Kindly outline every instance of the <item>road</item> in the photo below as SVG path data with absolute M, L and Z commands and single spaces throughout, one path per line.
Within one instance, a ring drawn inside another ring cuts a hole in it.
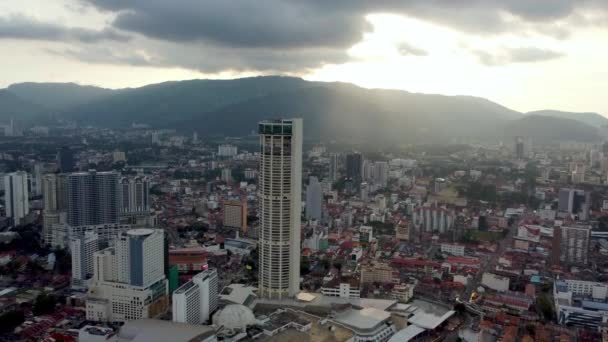
M 498 262 L 499 257 L 503 255 L 507 248 L 512 245 L 513 239 L 513 235 L 517 228 L 518 224 L 516 221 L 514 224 L 508 227 L 508 231 L 506 236 L 502 239 L 498 241 L 498 246 L 496 252 L 491 254 L 486 260 L 481 260 L 480 269 L 478 273 L 475 276 L 469 283 L 462 295 L 462 300 L 467 303 L 473 291 L 480 285 L 482 276 L 484 272 L 490 271 L 494 270 Z

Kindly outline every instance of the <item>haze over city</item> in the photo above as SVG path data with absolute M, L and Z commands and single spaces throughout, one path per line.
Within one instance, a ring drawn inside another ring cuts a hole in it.
M 0 58 L 3 69 L 0 75 L 0 87 L 24 81 L 49 82 L 74 82 L 112 88 L 134 87 L 171 80 L 202 78 L 231 78 L 254 75 L 287 74 L 313 80 L 350 82 L 365 87 L 401 89 L 416 92 L 485 97 L 519 111 L 547 109 L 607 113 L 608 108 L 602 96 L 607 90 L 608 30 L 606 26 L 607 4 L 600 0 L 583 1 L 553 0 L 430 1 L 305 1 L 266 0 L 244 4 L 240 1 L 164 1 L 25 0 L 1 2 L 0 7 L 0 46 L 5 53 Z

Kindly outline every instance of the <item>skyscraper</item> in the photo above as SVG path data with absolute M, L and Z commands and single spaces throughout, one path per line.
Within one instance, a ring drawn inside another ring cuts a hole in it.
M 260 218 L 259 235 L 259 297 L 270 298 L 280 299 L 295 296 L 299 291 L 300 285 L 301 196 L 303 119 L 284 119 L 282 120 L 266 121 L 259 123 L 260 145 L 259 190 L 259 214 Z
M 28 185 L 28 176 L 26 172 L 22 171 L 17 171 L 4 176 L 4 188 L 5 194 L 4 194 L 6 214 L 7 217 L 11 218 L 13 225 L 20 225 L 29 212 Z
M 219 296 L 217 269 L 208 269 L 196 275 L 189 281 L 176 290 L 173 294 L 173 299 L 172 310 L 174 322 L 194 324 L 201 324 L 209 320 L 212 313 L 217 309 Z
M 66 176 L 67 191 L 67 221 L 69 225 L 74 226 L 109 224 L 118 222 L 118 209 L 119 205 L 118 190 L 118 174 L 115 172 L 102 172 L 91 171 L 87 172 L 82 172 L 72 173 Z
M 164 311 L 168 304 L 168 284 L 165 276 L 164 263 L 164 230 L 143 228 L 134 229 L 124 232 L 115 240 L 114 247 L 109 247 L 94 254 L 94 273 L 87 297 L 86 310 L 86 316 L 88 320 L 118 322 L 153 317 Z
M 591 202 L 589 193 L 582 190 L 573 189 L 567 188 L 563 188 L 559 190 L 558 201 L 558 211 L 574 215 L 578 215 L 580 220 L 586 220 L 588 216 L 589 207 Z
M 72 284 L 78 286 L 85 286 L 88 279 L 92 277 L 94 271 L 93 260 L 94 253 L 99 250 L 99 242 L 98 235 L 94 232 L 87 232 L 77 237 L 70 238 L 70 249 L 72 265 Z
M 149 191 L 150 183 L 147 177 L 143 176 L 138 176 L 136 177 L 122 177 L 120 181 L 119 193 L 120 203 L 119 211 L 121 215 L 142 214 L 148 214 L 150 209 L 149 198 Z
M 339 155 L 335 153 L 331 153 L 329 159 L 329 173 L 328 175 L 331 182 L 335 182 L 338 180 L 339 176 Z
M 322 189 L 317 177 L 311 176 L 309 179 L 309 183 L 306 190 L 306 220 L 315 220 L 320 221 L 321 217 L 322 207 Z
M 515 140 L 515 144 L 514 149 L 516 157 L 516 158 L 521 159 L 523 159 L 524 155 L 524 142 L 522 137 L 516 137 Z
M 73 172 L 75 169 L 75 165 L 73 151 L 69 147 L 65 146 L 60 149 L 57 155 L 57 160 L 59 167 L 60 172 L 64 173 Z
M 239 228 L 244 234 L 247 230 L 247 203 L 246 199 L 244 200 L 224 201 L 223 206 L 224 216 L 223 225 L 228 227 Z
M 554 228 L 561 230 L 560 239 L 560 261 L 562 262 L 574 264 L 587 264 L 588 260 L 589 245 L 591 233 L 591 227 L 582 226 L 572 227 L 567 227 L 566 226 Z
M 362 175 L 362 167 L 363 161 L 361 153 L 354 152 L 354 153 L 347 154 L 346 159 L 346 176 L 351 179 L 357 184 L 361 183 Z

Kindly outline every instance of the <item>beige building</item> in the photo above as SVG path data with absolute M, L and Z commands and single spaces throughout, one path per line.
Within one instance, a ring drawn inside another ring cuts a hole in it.
M 400 240 L 408 241 L 410 238 L 410 229 L 409 222 L 404 220 L 400 220 L 396 226 L 395 232 L 396 234 L 396 238 Z
M 223 225 L 229 227 L 240 228 L 243 233 L 247 232 L 247 201 L 227 201 L 223 203 L 224 217 Z
M 361 282 L 362 284 L 378 282 L 379 283 L 392 283 L 399 280 L 394 276 L 394 269 L 389 265 L 385 263 L 373 263 L 361 265 Z

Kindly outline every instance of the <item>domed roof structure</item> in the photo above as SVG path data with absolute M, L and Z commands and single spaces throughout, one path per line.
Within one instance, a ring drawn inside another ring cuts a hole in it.
M 224 327 L 230 329 L 236 329 L 245 330 L 248 325 L 252 325 L 256 323 L 255 317 L 252 311 L 247 307 L 243 305 L 237 304 L 231 304 L 226 306 L 220 311 L 216 313 L 213 317 L 213 323 L 219 327 Z

